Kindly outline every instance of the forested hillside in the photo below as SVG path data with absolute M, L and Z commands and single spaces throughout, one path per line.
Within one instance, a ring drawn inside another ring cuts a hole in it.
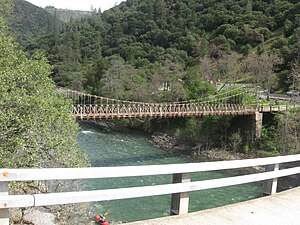
M 262 0 L 257 1 L 249 0 L 226 0 L 222 1 L 212 0 L 192 1 L 180 0 L 128 0 L 119 5 L 104 12 L 94 10 L 91 15 L 77 20 L 73 20 L 61 28 L 52 16 L 52 27 L 48 26 L 50 32 L 27 45 L 27 50 L 32 52 L 38 49 L 44 50 L 50 62 L 54 66 L 53 78 L 58 85 L 65 86 L 80 90 L 84 89 L 92 93 L 120 99 L 151 101 L 162 101 L 181 100 L 189 98 L 197 98 L 214 91 L 214 87 L 217 82 L 231 82 L 251 77 L 250 82 L 255 82 L 263 88 L 269 90 L 286 90 L 297 87 L 298 82 L 292 86 L 292 78 L 300 80 L 298 73 L 292 73 L 299 63 L 300 45 L 300 3 L 295 0 L 276 0 L 272 1 Z M 22 0 L 17 0 L 16 5 L 21 4 Z
M 91 11 L 81 11 L 77 10 L 61 9 L 56 9 L 56 8 L 52 6 L 48 6 L 44 8 L 44 9 L 55 17 L 62 21 L 66 23 L 71 21 L 72 20 L 80 19 L 81 18 L 91 14 Z
M 150 102 L 177 101 L 200 98 L 217 92 L 216 87 L 231 82 L 249 83 L 256 87 L 258 86 L 268 94 L 275 91 L 284 92 L 290 89 L 300 89 L 300 2 L 296 0 L 175 0 L 128 0 L 104 12 L 95 10 L 88 16 L 62 24 L 53 16 L 41 9 L 41 18 L 31 11 L 22 10 L 16 17 L 25 18 L 36 17 L 29 20 L 30 24 L 20 27 L 28 29 L 20 34 L 18 39 L 29 55 L 42 50 L 52 66 L 52 76 L 57 86 L 61 86 L 103 96 L 119 99 Z M 234 119 L 227 117 L 184 118 L 178 123 L 174 122 L 170 128 L 175 136 L 194 146 L 207 150 L 213 147 L 231 149 L 239 143 L 238 151 L 249 152 L 253 149 L 267 151 L 273 154 L 299 151 L 299 113 L 294 112 L 283 117 L 278 116 L 273 125 L 263 131 L 261 139 L 253 147 L 251 138 L 241 136 L 238 130 L 231 129 Z M 22 8 L 27 6 L 22 0 L 17 0 L 15 4 Z M 35 29 L 42 22 L 48 29 L 41 28 Z M 150 121 L 144 121 L 143 126 L 152 126 Z M 27 31 L 30 38 L 22 41 Z M 43 19 L 46 15 L 50 15 L 49 20 Z M 162 125 L 169 126 L 169 122 Z
M 16 38 L 18 42 L 25 46 L 33 42 L 38 38 L 47 34 L 52 33 L 54 29 L 60 29 L 61 25 L 60 24 L 61 22 L 54 17 L 52 15 L 41 8 L 23 0 L 13 0 L 13 12 L 6 16 L 11 26 L 11 34 Z

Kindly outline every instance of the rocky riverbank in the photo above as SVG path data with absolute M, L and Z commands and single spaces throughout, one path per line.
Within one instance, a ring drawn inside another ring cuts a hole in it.
M 179 153 L 188 154 L 193 158 L 195 162 L 210 161 L 235 160 L 250 158 L 253 158 L 253 155 L 246 155 L 242 153 L 233 153 L 228 151 L 217 149 L 213 149 L 205 150 L 201 149 L 201 146 L 191 146 L 183 144 L 178 142 L 175 137 L 170 136 L 164 133 L 154 133 L 151 137 L 151 142 L 155 145 L 160 147 L 168 151 Z M 291 175 L 293 176 L 283 177 L 278 179 L 278 191 L 282 191 L 290 189 L 296 187 L 300 186 L 300 175 Z M 248 168 L 247 167 L 246 172 L 252 173 L 257 172 L 263 172 L 265 167 L 257 166 L 256 167 Z M 296 163 L 282 164 L 281 169 L 292 167 L 300 166 L 300 162 L 294 162 Z
M 40 208 L 30 208 L 25 210 L 19 209 L 10 209 L 9 212 L 10 212 L 11 224 L 20 225 L 33 225 L 31 224 L 38 225 L 53 225 L 57 224 L 55 222 L 56 216 L 50 212 L 50 211 L 43 207 L 38 207 Z
M 186 154 L 192 156 L 195 160 L 196 161 L 207 161 L 226 160 L 242 159 L 246 156 L 242 153 L 239 153 L 233 154 L 227 151 L 216 149 L 210 149 L 206 150 L 201 147 L 203 146 L 198 145 L 194 146 L 188 145 L 184 143 L 180 143 L 175 137 L 165 134 L 167 133 L 162 133 L 156 132 L 151 135 L 151 143 L 164 149 L 168 151 L 172 151 L 173 152 Z

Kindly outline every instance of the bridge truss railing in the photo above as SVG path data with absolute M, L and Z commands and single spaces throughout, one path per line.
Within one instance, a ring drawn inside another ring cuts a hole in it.
M 80 119 L 125 118 L 133 118 L 140 117 L 138 118 L 153 117 L 179 117 L 194 116 L 217 115 L 254 114 L 257 109 L 257 105 L 249 105 L 243 104 L 244 96 L 248 93 L 243 88 L 239 87 L 234 89 L 223 92 L 216 95 L 206 97 L 187 101 L 154 103 L 139 102 L 119 100 L 86 94 L 81 92 L 65 89 L 58 89 L 65 95 L 73 100 L 74 104 L 72 113 L 75 117 Z
M 124 106 L 126 105 L 77 105 L 73 106 L 72 112 L 75 117 L 79 119 L 103 119 L 126 118 L 136 118 L 159 117 L 185 117 L 194 116 L 223 115 L 253 115 L 257 112 L 274 112 L 285 111 L 293 109 L 300 109 L 299 105 L 254 105 L 226 104 L 215 104 L 204 105 L 200 103 L 180 104 L 152 104 L 142 103 L 140 104 Z
M 280 169 L 279 164 L 300 161 L 300 155 L 285 156 L 253 159 L 210 162 L 181 164 L 138 166 L 115 167 L 77 168 L 59 168 L 37 169 L 0 169 L 0 225 L 9 225 L 9 208 L 46 206 L 53 205 L 78 203 L 124 199 L 171 194 L 171 214 L 183 214 L 188 212 L 189 193 L 193 191 L 224 187 L 241 184 L 263 181 L 263 189 L 266 194 L 272 194 L 276 193 L 277 183 L 277 178 L 300 173 L 300 167 L 294 167 L 286 169 Z M 9 195 L 9 182 L 13 182 L 55 180 L 67 180 L 86 179 L 107 178 L 162 175 L 160 174 L 173 174 L 173 183 L 169 184 L 137 187 L 109 189 L 103 190 L 84 191 L 40 194 Z M 191 182 L 192 173 L 208 171 L 224 170 L 249 167 L 255 166 L 265 166 L 265 172 L 260 172 L 246 175 Z
M 257 105 L 238 105 L 232 104 L 204 105 L 197 103 L 192 103 L 190 104 L 141 104 L 125 106 L 123 105 L 108 105 L 104 106 L 100 105 L 77 105 L 73 107 L 73 114 L 76 118 L 83 119 L 92 119 L 103 118 L 107 119 L 120 118 L 135 118 L 158 117 L 181 117 L 194 116 L 217 115 L 245 115 L 254 114 L 257 110 Z

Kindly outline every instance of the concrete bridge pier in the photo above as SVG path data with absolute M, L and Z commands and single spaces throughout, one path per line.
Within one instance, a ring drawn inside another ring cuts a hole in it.
M 253 134 L 254 140 L 256 140 L 260 138 L 261 136 L 262 129 L 263 125 L 263 113 L 257 112 L 256 112 L 253 119 L 254 121 L 252 122 L 254 126 L 253 126 L 252 130 L 253 128 Z

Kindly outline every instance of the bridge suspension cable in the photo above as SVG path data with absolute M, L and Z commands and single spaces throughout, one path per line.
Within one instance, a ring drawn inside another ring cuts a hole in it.
M 150 102 L 139 102 L 120 100 L 83 93 L 78 91 L 60 88 L 59 91 L 67 97 L 72 99 L 74 105 L 72 113 L 76 118 L 83 119 L 95 119 L 128 118 L 133 118 L 140 117 L 138 118 L 153 117 L 179 117 L 194 116 L 217 115 L 223 115 L 252 114 L 257 111 L 257 105 L 248 105 L 244 104 L 244 98 L 248 92 L 242 86 L 237 88 L 222 92 L 215 95 L 187 101 L 154 103 Z
M 89 105 L 131 105 L 135 104 L 146 105 L 153 105 L 157 104 L 161 105 L 168 104 L 185 104 L 200 103 L 205 105 L 210 104 L 224 104 L 228 103 L 235 104 L 242 104 L 243 97 L 250 92 L 240 87 L 222 92 L 218 94 L 190 100 L 173 102 L 163 102 L 159 103 L 149 102 L 139 102 L 115 99 L 104 97 L 88 94 L 81 92 L 69 89 L 59 88 L 60 92 L 66 95 L 66 97 L 71 98 L 74 104 Z

